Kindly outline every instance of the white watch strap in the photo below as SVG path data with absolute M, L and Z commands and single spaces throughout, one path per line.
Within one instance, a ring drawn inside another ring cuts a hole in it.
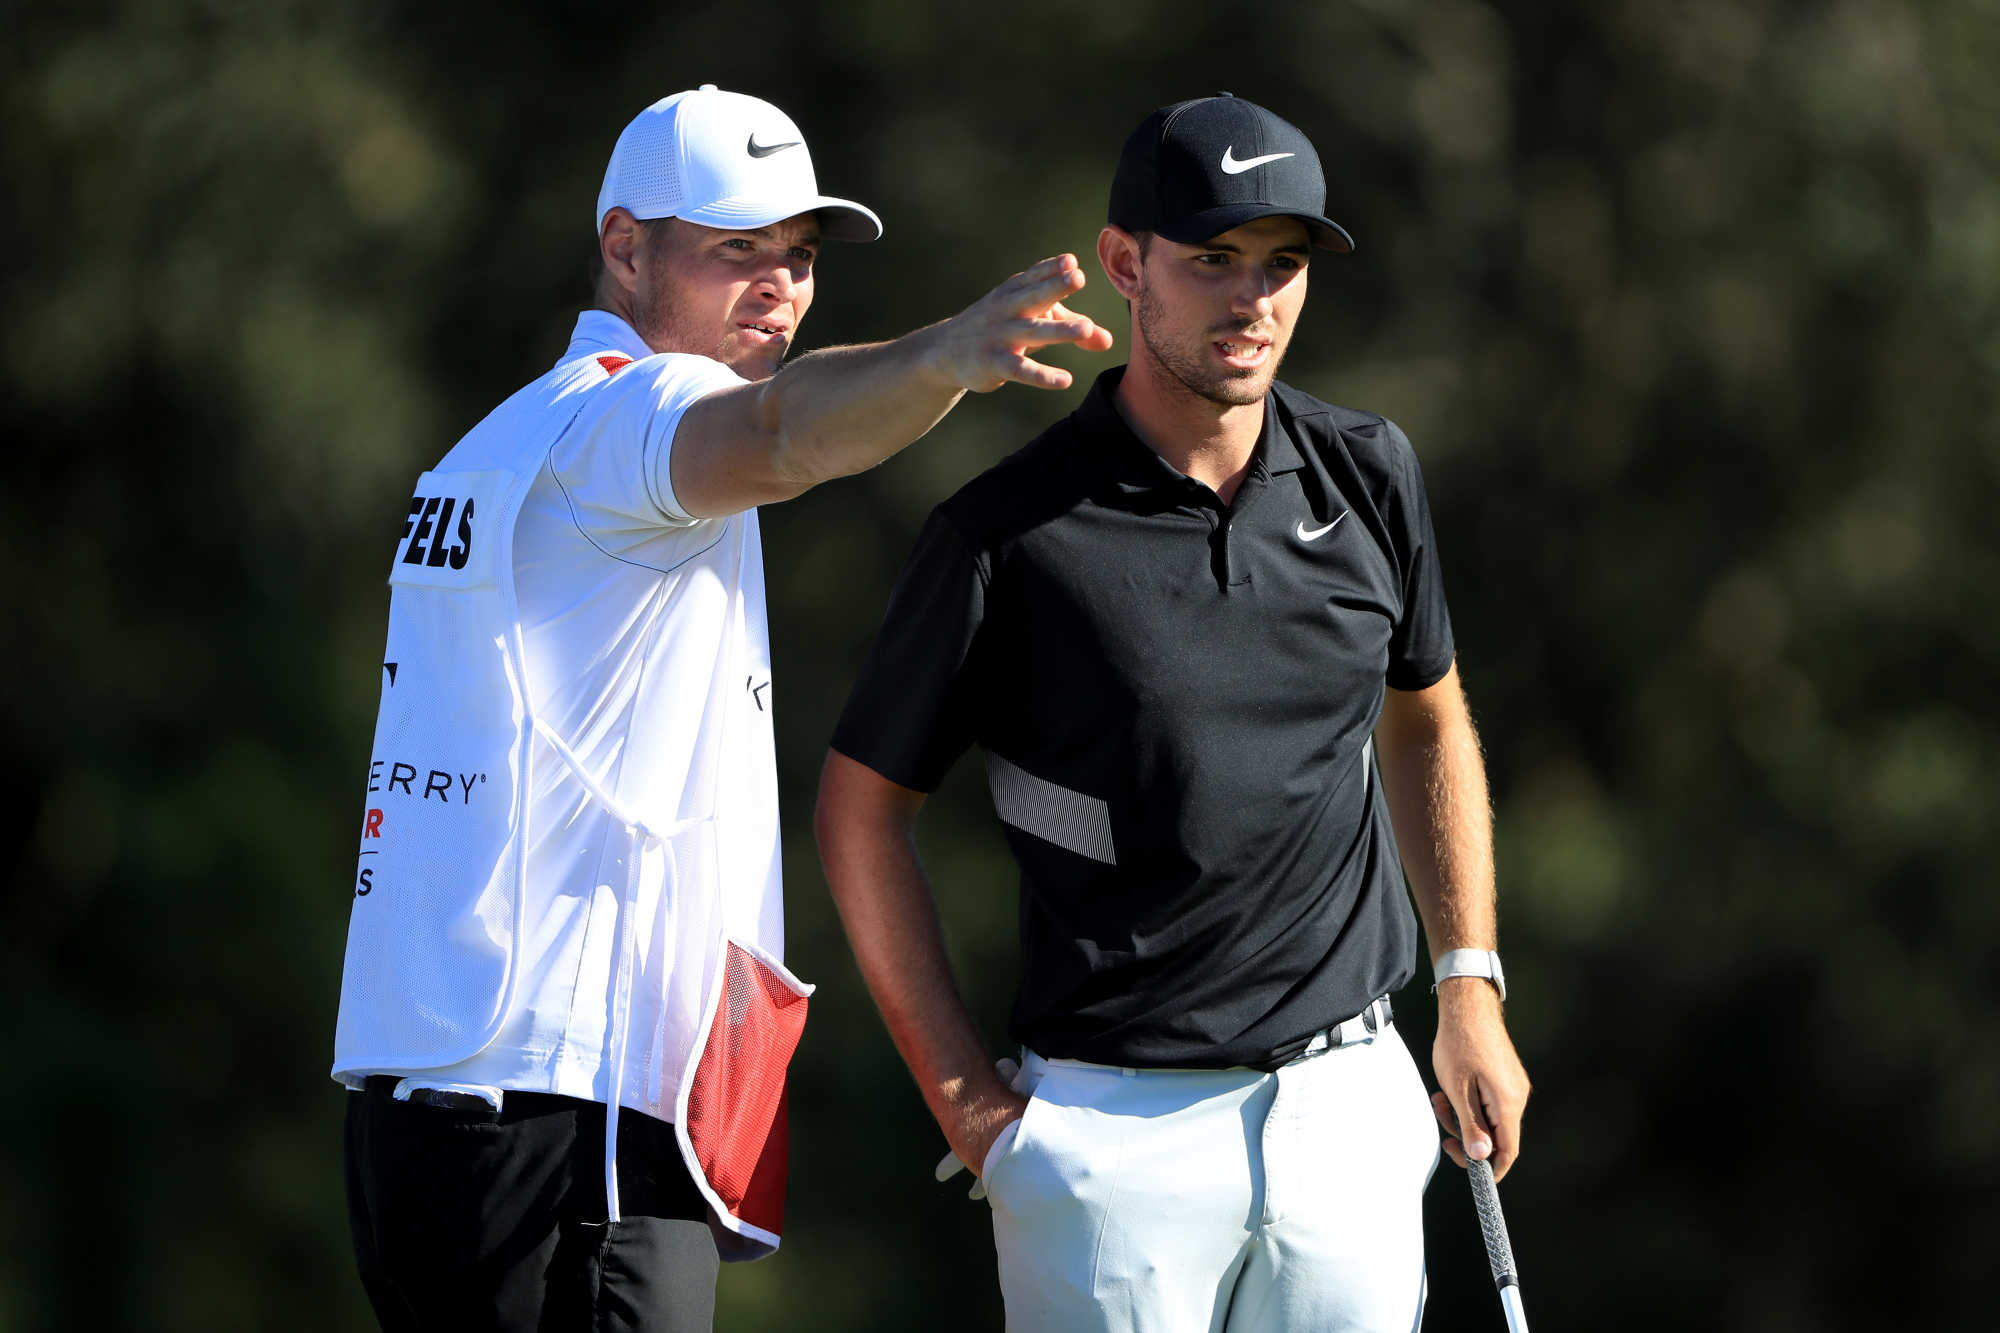
M 1488 980 L 1493 984 L 1504 1003 L 1507 996 L 1504 974 L 1496 951 L 1463 948 L 1448 951 L 1437 960 L 1434 973 L 1433 993 L 1443 980 L 1461 976 L 1475 977 Z

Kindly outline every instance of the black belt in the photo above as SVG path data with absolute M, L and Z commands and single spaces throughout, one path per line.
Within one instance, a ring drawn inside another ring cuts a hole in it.
M 467 1092 L 420 1087 L 411 1090 L 405 1099 L 408 1103 L 458 1111 L 495 1112 L 495 1108 L 482 1096 Z M 393 1097 L 396 1088 L 404 1076 L 392 1074 L 368 1075 L 364 1083 L 367 1092 Z M 508 1094 L 509 1101 L 517 1094 Z
M 1390 1024 L 1393 1015 L 1389 997 L 1381 996 L 1354 1016 L 1276 1047 L 1264 1059 L 1245 1062 L 1248 1067 L 1271 1072 L 1300 1058 L 1370 1039 Z
M 512 1090 L 506 1090 L 503 1095 L 508 1120 L 595 1105 L 602 1112 L 602 1106 L 565 1095 Z M 474 1093 L 452 1090 L 419 1087 L 411 1090 L 405 1099 L 406 1103 L 462 1112 L 471 1112 L 499 1116 L 486 1098 Z M 393 1098 L 396 1087 L 406 1076 L 395 1074 L 371 1074 L 365 1078 L 365 1092 Z

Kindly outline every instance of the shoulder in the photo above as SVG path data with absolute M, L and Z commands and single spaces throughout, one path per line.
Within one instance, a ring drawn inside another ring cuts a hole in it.
M 1088 496 L 1095 473 L 1087 447 L 1071 416 L 1062 418 L 1019 449 L 972 479 L 938 506 L 937 512 L 952 524 L 972 547 L 991 550 L 1069 511 Z
M 1353 448 L 1386 456 L 1400 456 L 1414 453 L 1408 438 L 1394 422 L 1377 413 L 1328 403 L 1280 381 L 1273 384 L 1273 392 L 1300 442 L 1324 448 L 1335 436 Z
M 1410 474 L 1416 467 L 1416 454 L 1408 437 L 1392 420 L 1373 412 L 1331 404 L 1280 381 L 1273 384 L 1273 392 L 1286 425 L 1300 449 L 1309 449 L 1327 466 L 1349 465 L 1364 473 L 1394 479 Z
M 682 353 L 659 353 L 630 362 L 614 354 L 582 357 L 568 366 L 585 378 L 585 387 L 597 388 L 599 397 L 607 406 L 628 405 L 645 409 L 684 404 L 718 390 L 747 383 L 726 365 L 709 357 Z
M 709 395 L 747 383 L 724 364 L 705 356 L 665 352 L 630 361 L 616 354 L 595 353 L 564 362 L 555 372 L 560 387 L 552 405 L 563 412 L 561 433 L 552 443 L 552 455 L 561 467 L 573 467 L 586 457 L 602 455 L 627 470 L 634 449 L 648 456 L 669 444 L 688 408 Z

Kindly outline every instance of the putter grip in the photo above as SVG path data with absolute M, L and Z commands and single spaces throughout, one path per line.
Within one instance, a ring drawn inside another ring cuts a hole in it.
M 1468 1176 L 1496 1288 L 1519 1285 L 1509 1238 L 1490 1164 L 1482 1160 L 1468 1162 Z

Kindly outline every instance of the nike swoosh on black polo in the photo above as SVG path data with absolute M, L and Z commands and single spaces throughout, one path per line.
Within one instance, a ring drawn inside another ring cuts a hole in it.
M 1302 542 L 1311 542 L 1337 527 L 1350 511 L 1345 510 L 1332 521 L 1320 527 L 1308 530 L 1302 520 L 1297 525 L 1296 534 Z

